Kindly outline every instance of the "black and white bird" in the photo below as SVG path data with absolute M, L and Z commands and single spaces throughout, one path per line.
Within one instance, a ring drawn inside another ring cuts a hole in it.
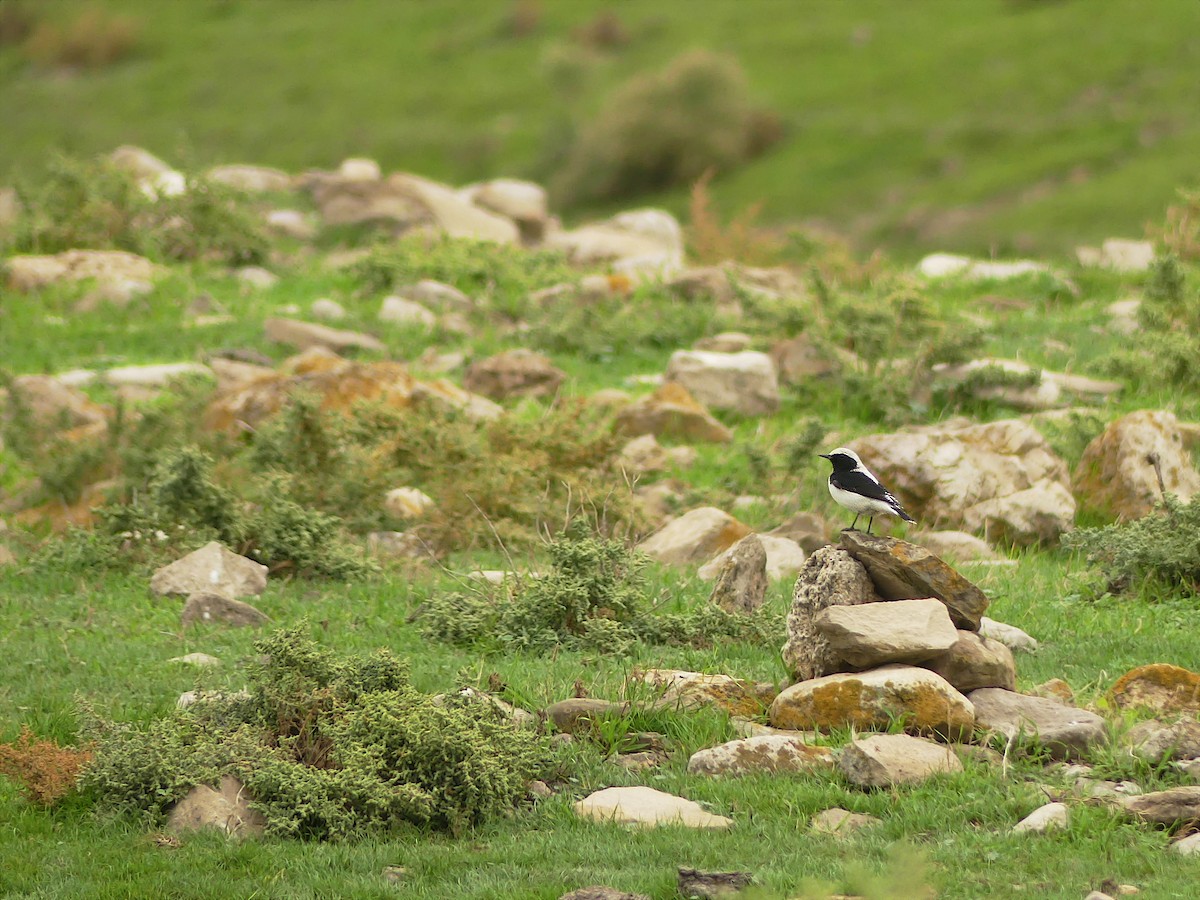
M 849 530 L 854 530 L 859 517 L 865 514 L 869 516 L 867 531 L 868 535 L 875 515 L 893 515 L 909 522 L 916 521 L 904 509 L 897 499 L 862 462 L 857 453 L 850 449 L 841 447 L 820 456 L 830 461 L 833 467 L 828 482 L 830 494 L 837 503 L 856 513 L 854 521 Z

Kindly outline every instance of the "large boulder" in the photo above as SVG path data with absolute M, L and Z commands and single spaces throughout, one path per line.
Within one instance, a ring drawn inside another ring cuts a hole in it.
M 710 706 L 721 709 L 733 716 L 751 717 L 759 715 L 773 696 L 774 691 L 764 700 L 756 684 L 721 674 L 709 674 L 669 669 L 634 670 L 627 680 L 626 690 L 635 684 L 644 685 L 657 693 L 655 707 L 670 709 L 697 709 Z
M 1071 493 L 1067 467 L 1032 424 L 1019 420 L 1005 420 L 953 428 L 938 426 L 891 434 L 870 435 L 850 444 L 924 526 L 958 528 L 986 535 L 989 541 L 1005 541 L 1019 546 L 1054 542 L 1073 527 L 1076 505 Z
M 553 396 L 566 377 L 566 373 L 556 367 L 545 357 L 531 350 L 520 348 L 499 353 L 474 363 L 467 369 L 464 379 L 464 385 L 468 390 L 496 400 L 517 396 L 540 397 Z
M 1121 801 L 1121 806 L 1130 814 L 1143 821 L 1168 826 L 1172 826 L 1181 823 L 1193 823 L 1200 822 L 1200 786 L 1183 786 L 1126 798 Z
M 794 577 L 802 568 L 807 558 L 803 548 L 794 539 L 772 534 L 756 534 L 755 536 L 764 549 L 766 558 L 765 573 L 768 580 L 773 581 Z M 707 563 L 698 570 L 699 577 L 704 580 L 712 580 L 717 578 L 734 548 L 730 548 Z
M 866 604 L 828 607 L 814 617 L 814 625 L 836 654 L 852 667 L 866 668 L 887 663 L 925 663 L 947 653 L 956 643 L 958 634 L 944 605 L 936 599 L 912 599 Z
M 723 353 L 707 351 L 681 350 L 671 356 L 665 375 L 666 380 L 682 384 L 697 400 L 711 408 L 733 411 L 746 416 L 772 415 L 778 408 L 780 401 L 779 389 L 774 364 L 766 354 L 754 351 Z
M 1149 513 L 1161 499 L 1163 489 L 1174 494 L 1184 503 L 1200 492 L 1200 474 L 1194 467 L 1184 444 L 1182 430 L 1174 414 L 1166 411 L 1140 410 L 1114 421 L 1086 447 L 1073 476 L 1074 490 L 1082 508 L 1106 517 L 1124 520 L 1136 519 Z
M 794 587 L 792 603 L 787 619 L 787 638 L 782 650 L 782 658 L 789 671 L 799 682 L 844 671 L 848 668 L 816 626 L 815 617 L 828 607 L 872 603 L 879 599 L 865 568 L 845 551 L 828 545 L 814 552 L 799 573 Z
M 906 732 L 959 738 L 970 734 L 975 723 L 975 713 L 971 702 L 937 674 L 923 668 L 900 665 L 890 665 L 864 672 L 836 674 L 801 682 L 781 691 L 770 707 L 770 722 L 773 727 L 797 730 L 812 728 L 825 730 L 850 727 L 880 731 L 901 722 Z
M 946 605 L 955 627 L 978 631 L 980 620 L 989 603 L 987 596 L 977 587 L 944 562 L 925 549 L 909 542 L 852 530 L 842 531 L 841 547 L 865 567 L 878 595 L 885 600 L 936 598 Z
M 638 549 L 659 562 L 674 566 L 692 565 L 705 561 L 729 547 L 750 533 L 750 529 L 730 515 L 714 507 L 701 507 L 676 518 L 638 545 Z
M 618 414 L 613 427 L 617 433 L 632 436 L 647 434 L 689 441 L 728 443 L 732 440 L 732 432 L 712 416 L 704 405 L 696 400 L 683 385 L 668 381 L 650 395 L 624 407 Z
M 981 731 L 991 731 L 1015 741 L 1021 746 L 1043 749 L 1056 759 L 1084 757 L 1091 747 L 1107 743 L 1108 735 L 1105 720 L 1096 714 L 1046 698 L 1029 696 L 997 688 L 981 688 L 967 695 L 975 709 L 977 728 Z
M 1114 706 L 1124 709 L 1144 708 L 1160 712 L 1200 712 L 1200 674 L 1178 666 L 1162 663 L 1156 663 L 1136 667 L 1120 677 L 1109 691 L 1108 698 Z

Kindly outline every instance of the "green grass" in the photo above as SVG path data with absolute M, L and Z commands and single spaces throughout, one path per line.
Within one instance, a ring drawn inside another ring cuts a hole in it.
M 141 41 L 133 56 L 108 68 L 73 74 L 32 68 L 18 46 L 0 47 L 0 120 L 7 124 L 0 148 L 0 173 L 30 172 L 51 148 L 92 155 L 125 143 L 139 144 L 180 165 L 251 161 L 297 171 L 357 155 L 453 183 L 506 174 L 549 181 L 565 128 L 593 114 L 616 85 L 695 46 L 709 47 L 740 59 L 757 99 L 780 114 L 786 137 L 761 157 L 715 181 L 717 205 L 729 212 L 762 201 L 764 222 L 824 221 L 873 245 L 1005 252 L 1071 248 L 1078 241 L 1139 234 L 1144 222 L 1158 218 L 1179 185 L 1197 181 L 1194 149 L 1200 127 L 1188 113 L 1200 100 L 1194 65 L 1200 10 L 1191 0 L 1164 0 L 1150 18 L 1137 0 L 1113 0 L 1099 16 L 1086 0 L 810 3 L 785 9 L 773 0 L 683 2 L 676 0 L 614 6 L 603 0 L 534 4 L 541 18 L 532 33 L 515 37 L 507 27 L 513 4 L 480 0 L 435 4 L 355 0 L 348 4 L 298 4 L 277 0 L 161 4 L 149 0 L 112 0 L 104 5 L 140 22 Z M 580 49 L 571 32 L 611 6 L 632 36 L 628 46 L 610 51 Z M 580 86 L 568 93 L 546 60 L 563 53 L 579 58 Z M 682 212 L 686 191 L 623 199 L 616 205 L 661 204 Z M 65 0 L 44 12 L 55 21 L 69 21 L 86 2 Z

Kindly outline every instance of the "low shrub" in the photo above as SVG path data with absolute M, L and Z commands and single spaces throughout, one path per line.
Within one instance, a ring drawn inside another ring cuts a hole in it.
M 1113 355 L 1108 364 L 1112 374 L 1137 382 L 1189 389 L 1200 388 L 1200 290 L 1189 284 L 1184 267 L 1173 254 L 1157 257 L 1152 264 L 1144 296 L 1138 310 L 1140 329 L 1132 336 L 1129 347 Z
M 27 799 L 44 807 L 52 807 L 74 791 L 79 774 L 92 758 L 90 751 L 59 746 L 54 740 L 38 740 L 27 727 L 23 727 L 18 738 L 10 743 L 0 744 L 0 774 L 20 783 Z
M 231 188 L 201 180 L 192 180 L 183 194 L 150 198 L 131 175 L 104 161 L 87 161 L 59 155 L 48 162 L 45 172 L 17 183 L 17 193 L 25 210 L 8 239 L 12 252 L 51 253 L 77 248 L 126 250 L 157 260 L 212 260 L 232 264 L 258 262 L 265 258 L 270 245 L 262 221 Z
M 761 150 L 762 129 L 757 127 L 756 110 L 742 68 L 734 58 L 699 49 L 677 57 L 659 72 L 637 75 L 618 88 L 589 123 L 579 131 L 562 170 L 552 179 L 552 192 L 565 204 L 616 198 L 691 183 L 710 169 L 726 172 L 746 160 L 753 150 Z
M 453 695 L 440 700 L 412 688 L 405 666 L 385 650 L 363 657 L 341 657 L 313 642 L 298 628 L 278 631 L 255 643 L 258 659 L 248 667 L 248 697 L 209 698 L 142 727 L 101 722 L 90 725 L 96 752 L 80 778 L 81 788 L 104 810 L 139 813 L 155 823 L 192 787 L 231 773 L 241 779 L 273 835 L 308 839 L 349 839 L 410 824 L 458 832 L 510 809 L 525 796 L 528 781 L 548 773 L 555 762 L 545 736 L 505 721 L 493 706 Z
M 645 568 L 649 560 L 623 543 L 591 534 L 579 519 L 574 521 L 557 537 L 549 542 L 550 570 L 525 580 L 509 595 L 453 592 L 431 596 L 421 605 L 418 624 L 429 637 L 461 646 L 477 646 L 543 652 L 560 647 L 591 649 L 612 653 L 624 651 L 634 641 L 706 646 L 724 639 L 769 639 L 771 629 L 781 626 L 768 615 L 746 616 L 728 613 L 713 605 L 693 611 L 667 614 L 654 612 L 646 592 Z
M 1182 260 L 1193 262 L 1200 261 L 1200 190 L 1180 191 L 1180 201 L 1168 207 L 1163 225 L 1159 228 L 1151 229 L 1152 237 L 1169 253 Z
M 92 6 L 81 11 L 73 20 L 61 25 L 46 19 L 37 22 L 24 45 L 24 51 L 33 62 L 46 67 L 57 66 L 83 68 L 100 68 L 114 64 L 132 55 L 139 45 L 141 26 L 137 19 L 127 15 L 113 14 L 98 6 Z
M 1083 553 L 1087 561 L 1104 580 L 1106 589 L 1113 594 L 1137 589 L 1145 597 L 1159 597 L 1182 593 L 1190 597 L 1200 593 L 1200 496 L 1185 504 L 1172 494 L 1165 494 L 1159 511 L 1138 519 L 1097 528 L 1080 529 L 1063 537 L 1063 546 Z

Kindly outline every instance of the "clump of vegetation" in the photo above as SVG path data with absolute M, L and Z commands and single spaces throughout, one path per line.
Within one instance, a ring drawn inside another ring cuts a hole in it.
M 478 301 L 485 302 L 498 311 L 516 317 L 525 312 L 527 296 L 530 292 L 559 283 L 576 281 L 580 273 L 569 265 L 562 253 L 551 251 L 531 251 L 515 252 L 510 248 L 490 242 L 435 237 L 411 236 L 374 247 L 368 257 L 355 265 L 353 271 L 365 292 L 378 293 L 430 279 L 452 285 Z
M 656 614 L 648 598 L 645 571 L 649 559 L 622 542 L 593 535 L 578 518 L 548 545 L 551 568 L 537 577 L 526 578 L 510 596 L 454 592 L 431 596 L 421 607 L 418 624 L 428 636 L 461 646 L 490 646 L 542 653 L 557 647 L 597 649 L 616 653 L 636 641 L 706 646 L 722 639 L 765 638 L 778 624 L 765 615 L 750 617 L 728 613 L 714 605 L 686 613 Z
M 1200 191 L 1180 191 L 1180 202 L 1168 207 L 1165 222 L 1155 235 L 1158 242 L 1172 255 L 1180 259 L 1194 262 L 1200 260 Z
M 552 182 L 553 192 L 568 203 L 615 198 L 693 182 L 710 169 L 726 172 L 764 149 L 762 136 L 771 132 L 760 123 L 771 116 L 754 105 L 742 68 L 733 58 L 698 49 L 678 57 L 659 72 L 634 76 L 614 93 L 587 126 L 581 129 L 562 169 Z
M 0 745 L 0 774 L 21 784 L 25 795 L 30 801 L 47 808 L 54 806 L 74 791 L 79 773 L 90 762 L 91 751 L 60 746 L 53 740 L 38 740 L 27 727 L 23 727 L 16 741 Z
M 1109 366 L 1115 375 L 1146 383 L 1165 384 L 1187 389 L 1200 388 L 1200 343 L 1196 340 L 1200 329 L 1200 291 L 1188 284 L 1183 266 L 1173 254 L 1157 257 L 1152 265 L 1143 300 L 1138 309 L 1140 329 L 1132 338 L 1132 347 L 1113 356 Z
M 454 695 L 439 699 L 413 689 L 405 665 L 385 650 L 363 657 L 341 657 L 315 643 L 298 628 L 281 630 L 256 643 L 257 660 L 249 665 L 247 695 L 209 698 L 144 727 L 98 722 L 91 724 L 96 752 L 80 778 L 81 789 L 105 810 L 140 813 L 155 822 L 192 787 L 229 774 L 240 778 L 267 823 L 268 833 L 287 837 L 339 840 L 390 829 L 404 823 L 458 832 L 510 809 L 525 796 L 529 781 L 549 772 L 554 762 L 545 736 L 507 721 L 493 705 Z
M 1161 509 L 1157 512 L 1132 521 L 1076 531 L 1063 537 L 1063 547 L 1080 551 L 1105 580 L 1107 591 L 1121 593 L 1137 587 L 1147 597 L 1166 596 L 1182 593 L 1191 597 L 1200 593 L 1200 496 L 1185 504 L 1170 493 L 1164 495 Z
M 33 62 L 46 67 L 56 66 L 93 69 L 106 67 L 127 58 L 135 52 L 140 40 L 140 24 L 137 19 L 127 15 L 110 13 L 99 6 L 92 6 L 82 10 L 73 20 L 61 25 L 48 19 L 37 21 L 24 44 L 24 51 Z
M 53 158 L 40 176 L 17 184 L 17 192 L 24 209 L 8 239 L 12 252 L 51 253 L 77 248 L 126 250 L 158 260 L 210 260 L 233 264 L 259 262 L 265 257 L 270 244 L 263 223 L 231 188 L 201 180 L 190 180 L 187 190 L 175 196 L 149 197 L 130 174 L 105 161 L 88 161 L 62 156 Z

